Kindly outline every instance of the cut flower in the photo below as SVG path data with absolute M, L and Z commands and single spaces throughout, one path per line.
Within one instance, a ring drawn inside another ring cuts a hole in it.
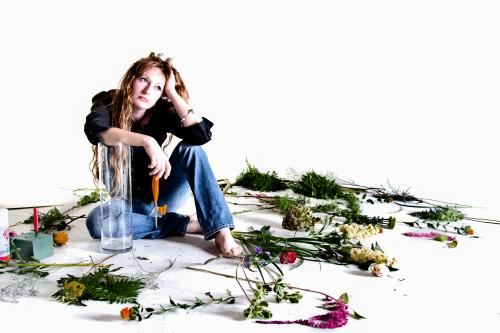
M 120 315 L 122 319 L 127 320 L 134 320 L 139 319 L 137 320 L 142 320 L 142 318 L 140 315 L 140 313 L 139 306 L 134 306 L 130 308 L 128 307 L 123 308 L 120 312 Z
M 349 312 L 348 311 L 348 306 L 343 302 L 339 300 L 333 300 L 326 303 L 332 309 L 326 314 L 314 316 L 307 319 L 301 319 L 290 321 L 279 321 L 281 320 L 266 321 L 258 320 L 257 323 L 266 324 L 299 324 L 311 327 L 318 328 L 336 328 L 341 327 L 346 325 L 348 321 Z
M 367 225 L 363 225 L 355 223 L 348 223 L 342 224 L 339 228 L 339 232 L 343 234 L 346 238 L 351 239 L 359 240 L 364 239 L 377 234 L 381 233 L 382 228 L 371 224 Z
M 53 235 L 53 240 L 55 245 L 57 246 L 61 246 L 66 244 L 69 238 L 67 233 L 65 231 L 61 231 L 54 234 Z
M 286 252 L 282 252 L 280 255 L 280 262 L 283 264 L 291 264 L 295 263 L 297 257 L 297 253 L 292 251 L 288 251 Z
M 466 226 L 465 229 L 465 233 L 468 235 L 474 235 L 474 231 L 470 226 Z
M 389 257 L 379 250 L 373 250 L 366 247 L 362 247 L 360 248 L 352 248 L 350 252 L 350 256 L 354 263 L 360 264 L 375 263 L 380 264 L 384 264 L 388 267 L 394 267 L 396 264 L 396 258 Z
M 389 272 L 389 271 L 388 267 L 384 264 L 382 264 L 372 263 L 367 270 L 375 276 L 380 277 L 386 276 Z
M 120 312 L 120 315 L 122 319 L 126 320 L 130 320 L 130 309 L 127 307 L 123 308 Z

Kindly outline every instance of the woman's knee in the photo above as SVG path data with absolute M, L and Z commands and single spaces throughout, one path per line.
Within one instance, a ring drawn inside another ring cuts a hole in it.
M 90 235 L 93 239 L 100 239 L 101 237 L 101 228 L 100 207 L 98 206 L 91 210 L 87 216 L 86 221 L 86 225 Z
M 192 145 L 183 141 L 182 141 L 177 145 L 176 149 L 177 149 L 180 156 L 185 158 L 200 157 L 206 158 L 206 154 L 201 145 Z

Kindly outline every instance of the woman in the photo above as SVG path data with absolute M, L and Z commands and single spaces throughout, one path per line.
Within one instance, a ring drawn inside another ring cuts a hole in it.
M 222 255 L 235 256 L 242 254 L 242 249 L 235 241 L 230 231 L 234 226 L 232 216 L 223 195 L 213 174 L 206 155 L 201 146 L 210 140 L 212 123 L 207 119 L 199 116 L 189 107 L 189 96 L 181 77 L 178 72 L 171 64 L 170 59 L 162 60 L 160 55 L 152 54 L 137 61 L 127 70 L 121 81 L 119 89 L 100 93 L 93 97 L 91 111 L 87 117 L 84 129 L 88 139 L 94 145 L 93 175 L 96 180 L 98 176 L 96 146 L 100 141 L 107 145 L 126 144 L 132 146 L 132 193 L 133 199 L 132 210 L 133 238 L 162 238 L 172 235 L 180 235 L 203 232 L 205 240 L 215 238 L 215 243 Z M 158 206 L 167 205 L 169 211 L 160 218 L 156 227 L 154 217 L 148 216 L 154 204 L 151 190 L 152 177 L 160 177 Z M 101 232 L 100 210 L 98 206 L 90 212 L 87 218 L 87 227 L 92 238 L 100 238 Z M 181 207 L 189 195 L 189 190 L 193 193 L 197 214 L 189 217 L 174 212 Z M 161 146 L 166 140 L 168 132 L 182 139 L 169 158 Z

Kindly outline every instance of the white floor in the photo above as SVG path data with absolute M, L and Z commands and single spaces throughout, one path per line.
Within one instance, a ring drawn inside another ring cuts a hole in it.
M 317 290 L 335 296 L 348 292 L 350 299 L 349 307 L 367 318 L 363 320 L 350 319 L 346 326 L 336 330 L 344 332 L 468 332 L 472 331 L 498 332 L 500 325 L 500 292 L 496 245 L 500 235 L 500 226 L 471 222 L 478 238 L 457 235 L 458 247 L 451 249 L 441 242 L 404 237 L 401 233 L 413 229 L 402 224 L 364 241 L 367 244 L 377 241 L 387 254 L 397 258 L 399 271 L 382 278 L 377 278 L 353 266 L 347 267 L 307 262 L 293 271 L 284 266 L 285 282 L 298 287 Z M 50 331 L 57 330 L 85 332 L 192 332 L 196 330 L 234 332 L 273 332 L 277 331 L 296 332 L 314 331 L 318 329 L 297 325 L 278 326 L 272 325 L 261 325 L 245 319 L 242 313 L 249 304 L 235 279 L 186 269 L 188 266 L 197 267 L 217 254 L 213 242 L 205 242 L 201 236 L 190 235 L 183 238 L 178 237 L 161 240 L 135 240 L 133 251 L 112 257 L 104 262 L 123 268 L 119 272 L 136 276 L 165 269 L 175 260 L 173 267 L 161 273 L 156 281 L 157 289 L 145 289 L 137 300 L 144 306 L 168 305 L 170 297 L 179 302 L 191 302 L 196 297 L 205 298 L 204 293 L 210 291 L 214 297 L 224 296 L 227 288 L 237 297 L 234 305 L 217 304 L 199 307 L 188 311 L 178 309 L 140 322 L 123 321 L 118 314 L 124 305 L 90 301 L 85 308 L 58 303 L 51 295 L 57 291 L 56 280 L 68 274 L 79 276 L 89 268 L 61 268 L 51 270 L 50 275 L 36 283 L 37 296 L 22 296 L 14 303 L 0 302 L 0 311 L 2 318 L 2 332 L 7 329 Z M 72 263 L 91 260 L 97 261 L 109 255 L 100 252 L 100 242 L 90 239 L 83 219 L 73 222 L 68 245 L 55 249 L 55 255 L 42 261 L 49 263 Z M 269 303 L 275 320 L 307 318 L 325 311 L 316 307 L 323 303 L 317 294 L 303 292 L 304 297 L 298 305 Z M 235 215 L 236 230 L 247 230 L 249 226 L 269 225 L 278 233 L 287 232 L 281 229 L 281 215 L 265 210 Z M 218 272 L 234 275 L 237 262 L 225 259 L 210 263 L 202 268 Z M 393 204 L 362 206 L 366 214 L 373 215 L 387 215 L 399 209 Z M 8 217 L 12 225 L 28 216 L 31 210 L 11 210 Z M 14 282 L 14 277 L 1 274 L 0 287 L 4 287 Z M 69 212 L 73 216 L 87 213 L 95 204 Z M 28 225 L 16 225 L 11 228 L 19 233 L 29 229 Z M 229 204 L 231 210 L 235 211 L 249 208 Z M 393 215 L 399 218 L 407 217 L 403 211 Z M 256 202 L 241 197 L 238 202 Z M 146 257 L 149 260 L 137 260 L 133 257 Z M 69 202 L 61 211 L 73 205 Z M 226 199 L 235 203 L 235 197 Z

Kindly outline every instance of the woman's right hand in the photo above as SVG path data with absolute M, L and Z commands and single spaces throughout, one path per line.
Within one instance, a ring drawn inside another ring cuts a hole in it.
M 150 177 L 155 175 L 159 178 L 164 177 L 165 180 L 170 174 L 171 170 L 171 166 L 167 154 L 162 150 L 160 146 L 154 138 L 148 136 L 145 141 L 143 147 L 145 148 L 146 152 L 150 158 L 151 163 L 147 167 L 152 170 L 149 173 Z

